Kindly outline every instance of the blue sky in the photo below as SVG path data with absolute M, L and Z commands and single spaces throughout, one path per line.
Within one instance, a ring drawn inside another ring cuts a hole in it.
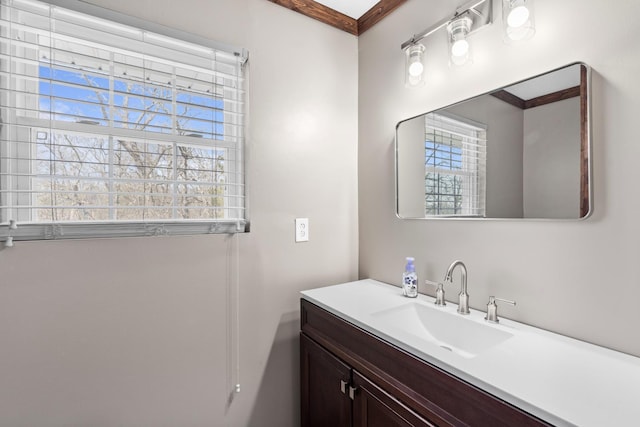
M 40 102 L 40 111 L 55 113 L 58 120 L 76 121 L 76 116 L 106 126 L 108 122 L 100 103 L 108 103 L 109 91 L 109 79 L 103 75 L 90 74 L 91 86 L 81 73 L 41 65 L 39 86 Z M 173 107 L 172 102 L 173 91 L 169 88 L 156 85 L 145 85 L 123 79 L 114 81 L 114 106 L 118 107 L 114 116 L 117 126 L 133 128 L 137 122 L 150 120 L 145 130 L 153 132 L 171 133 L 171 116 Z M 222 139 L 224 132 L 223 100 L 217 98 L 178 89 L 176 96 L 176 113 L 184 134 L 194 133 L 208 139 Z M 70 86 L 70 84 L 78 85 L 87 87 Z

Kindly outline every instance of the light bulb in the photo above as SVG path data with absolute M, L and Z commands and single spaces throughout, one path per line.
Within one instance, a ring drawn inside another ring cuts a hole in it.
M 526 6 L 520 5 L 511 10 L 508 15 L 507 22 L 510 27 L 517 28 L 523 25 L 529 20 L 530 12 Z
M 456 40 L 452 45 L 451 50 L 452 55 L 458 57 L 464 56 L 468 53 L 469 49 L 469 44 L 466 39 Z
M 417 61 L 410 64 L 409 69 L 408 71 L 411 76 L 416 77 L 420 76 L 423 72 L 424 71 L 424 67 L 422 63 Z
M 418 87 L 424 85 L 424 76 L 423 76 L 425 68 L 423 62 L 423 56 L 425 48 L 422 44 L 417 43 L 406 49 L 406 58 L 405 81 L 405 86 L 410 87 Z
M 504 41 L 508 43 L 514 42 L 518 42 L 529 39 L 535 34 L 535 13 L 534 0 L 503 0 L 503 20 Z

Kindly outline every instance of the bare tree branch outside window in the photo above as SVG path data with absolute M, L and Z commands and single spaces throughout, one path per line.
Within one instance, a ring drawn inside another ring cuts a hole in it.
M 223 138 L 222 113 L 223 102 L 211 94 L 214 84 L 193 80 L 202 87 L 179 86 L 175 72 L 166 75 L 146 76 L 137 69 L 128 70 L 125 65 L 111 67 L 122 72 L 109 74 L 100 69 L 92 70 L 79 64 L 58 64 L 52 60 L 39 67 L 40 87 L 39 109 L 42 116 L 50 115 L 53 120 L 68 121 L 95 126 L 108 126 L 145 132 L 146 138 L 140 139 L 100 136 L 89 133 L 54 130 L 45 138 L 36 140 L 36 160 L 37 178 L 34 186 L 37 192 L 37 216 L 39 221 L 80 221 L 188 219 L 216 219 L 225 217 L 226 170 L 226 148 L 216 148 L 215 141 Z M 153 141 L 154 132 L 181 136 L 180 142 Z M 49 130 L 39 128 L 38 135 Z M 189 138 L 194 143 L 184 143 Z

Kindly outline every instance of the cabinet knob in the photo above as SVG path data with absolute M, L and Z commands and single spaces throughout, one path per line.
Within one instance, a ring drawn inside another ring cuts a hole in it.
M 340 389 L 343 394 L 345 394 L 347 393 L 347 389 L 348 383 L 347 381 L 341 380 L 340 383 Z
M 355 395 L 359 388 L 351 386 L 349 388 L 349 397 L 352 401 L 353 400 L 355 399 Z

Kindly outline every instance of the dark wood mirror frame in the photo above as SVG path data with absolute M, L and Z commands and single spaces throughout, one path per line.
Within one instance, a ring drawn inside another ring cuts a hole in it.
M 580 139 L 581 143 L 580 148 L 580 218 L 584 218 L 589 215 L 590 207 L 590 193 L 589 148 L 588 91 L 588 70 L 586 64 L 580 64 L 580 85 L 565 89 L 552 93 L 540 96 L 526 101 L 502 89 L 489 93 L 493 96 L 524 110 L 578 96 L 580 97 Z

